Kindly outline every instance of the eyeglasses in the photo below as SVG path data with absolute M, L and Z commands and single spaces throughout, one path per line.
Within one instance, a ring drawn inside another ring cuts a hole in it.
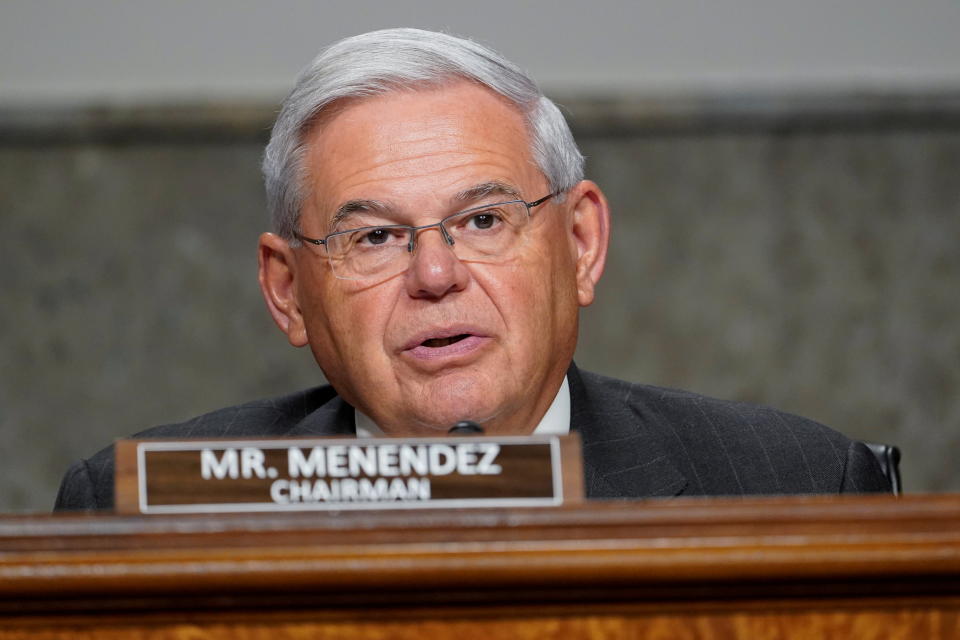
M 294 235 L 299 241 L 325 246 L 332 271 L 338 279 L 359 280 L 390 277 L 406 270 L 411 262 L 419 232 L 436 227 L 459 259 L 466 261 L 494 261 L 505 258 L 522 245 L 524 228 L 530 219 L 531 210 L 556 196 L 552 193 L 534 201 L 515 200 L 479 206 L 455 213 L 435 223 L 420 226 L 398 225 L 366 226 L 338 231 L 319 239 L 309 238 L 295 231 Z

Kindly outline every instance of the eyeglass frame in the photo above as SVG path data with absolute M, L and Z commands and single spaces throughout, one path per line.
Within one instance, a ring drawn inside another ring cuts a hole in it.
M 522 204 L 526 207 L 528 219 L 531 215 L 532 209 L 544 203 L 558 195 L 562 191 L 554 191 L 539 199 L 529 202 L 522 199 L 518 199 L 481 205 L 456 212 L 449 215 L 436 222 L 425 225 L 416 226 L 399 224 L 367 226 L 333 232 L 319 239 L 306 236 L 294 229 L 293 236 L 298 240 L 326 248 L 331 237 L 378 229 L 408 229 L 409 237 L 407 249 L 408 253 L 412 254 L 416 245 L 416 239 L 420 231 L 436 227 L 440 229 L 445 242 L 451 247 L 455 245 L 454 239 L 447 230 L 444 225 L 449 219 L 476 211 L 480 211 L 502 205 L 517 204 Z M 354 280 L 361 280 L 365 278 L 349 278 L 337 275 L 331 261 L 331 266 L 334 276 L 339 279 Z M 332 255 L 327 251 L 328 260 L 332 260 Z

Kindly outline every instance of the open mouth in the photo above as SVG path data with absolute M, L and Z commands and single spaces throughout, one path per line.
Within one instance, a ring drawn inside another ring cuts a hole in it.
M 430 348 L 438 348 L 448 346 L 471 336 L 468 334 L 460 334 L 458 335 L 441 338 L 433 338 L 426 340 L 422 343 L 422 346 Z
M 485 347 L 492 343 L 492 338 L 484 334 L 482 329 L 475 329 L 465 326 L 429 329 L 411 339 L 402 350 L 404 357 L 412 359 L 411 362 L 417 361 L 429 370 L 470 362 L 484 352 Z

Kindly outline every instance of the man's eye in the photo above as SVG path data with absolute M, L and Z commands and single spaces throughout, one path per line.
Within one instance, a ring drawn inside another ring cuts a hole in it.
M 351 234 L 350 245 L 362 249 L 400 246 L 406 243 L 407 239 L 407 230 L 404 228 L 381 227 L 359 230 Z
M 488 211 L 471 215 L 467 222 L 468 226 L 472 225 L 472 228 L 484 230 L 493 228 L 500 220 L 499 216 L 492 212 Z
M 362 234 L 359 240 L 360 243 L 372 245 L 380 245 L 386 243 L 390 238 L 391 235 L 388 229 L 374 229 Z

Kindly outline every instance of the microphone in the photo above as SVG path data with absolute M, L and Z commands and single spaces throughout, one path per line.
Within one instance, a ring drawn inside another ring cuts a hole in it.
M 453 436 L 462 435 L 483 435 L 484 429 L 476 422 L 468 420 L 459 421 L 449 429 L 448 434 Z

